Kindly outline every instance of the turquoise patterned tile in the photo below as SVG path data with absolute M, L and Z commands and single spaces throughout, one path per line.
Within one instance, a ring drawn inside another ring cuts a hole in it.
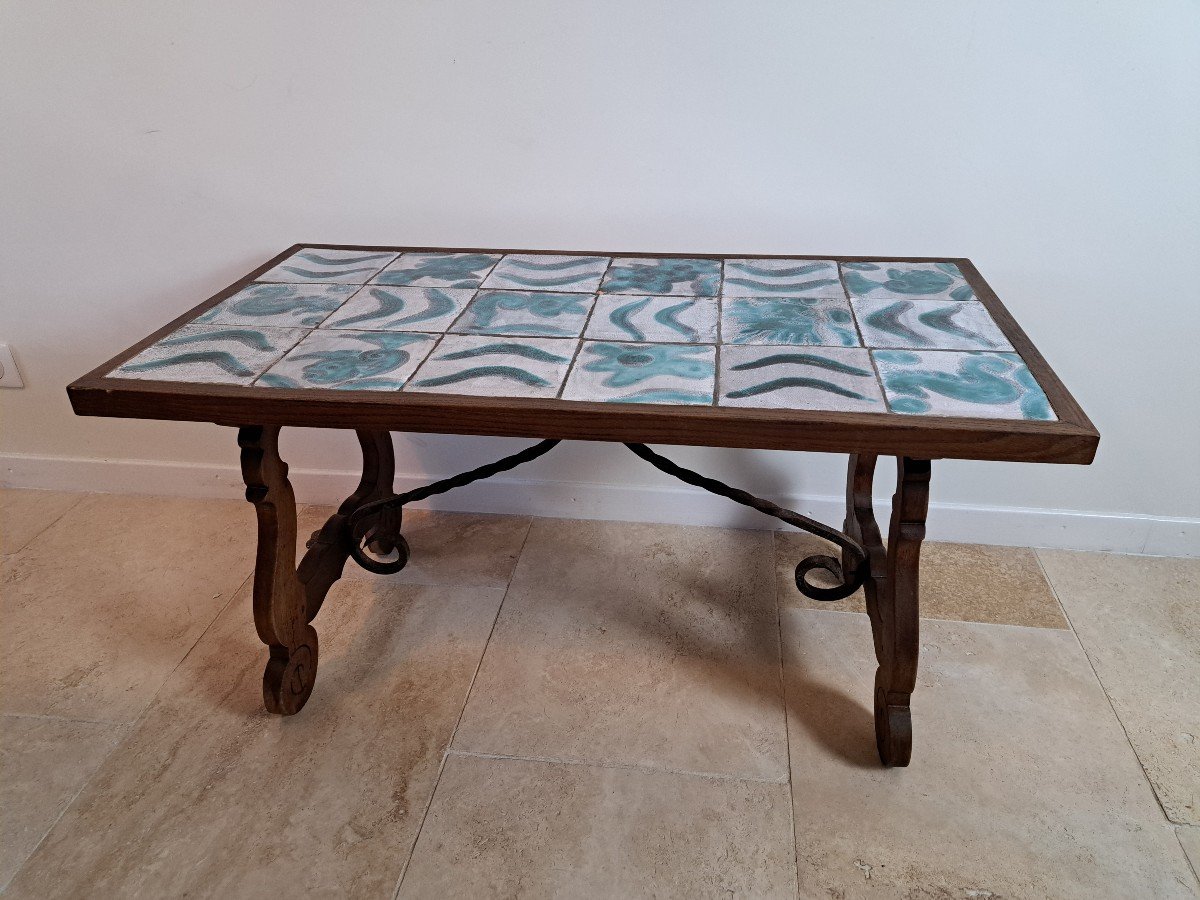
M 375 284 L 451 288 L 477 288 L 501 257 L 501 254 L 487 253 L 421 253 L 412 252 L 403 254 L 374 279 Z
M 505 256 L 482 284 L 488 288 L 508 288 L 520 290 L 544 290 L 595 293 L 609 262 L 609 257 L 528 254 Z
M 714 296 L 718 294 L 721 277 L 720 261 L 707 259 L 643 258 L 616 258 L 606 274 L 600 290 L 605 293 L 666 295 Z
M 715 347 L 706 345 L 584 342 L 562 395 L 567 400 L 619 403 L 688 404 L 712 404 L 715 379 Z
M 307 333 L 304 329 L 210 325 L 186 325 L 144 350 L 110 373 L 109 377 L 131 378 L 164 381 L 233 384 L 248 384 L 293 346 Z
M 343 390 L 397 391 L 435 344 L 436 338 L 426 334 L 394 332 L 360 332 L 341 330 L 313 331 L 256 381 L 257 386 L 292 388 L 309 387 Z
M 723 341 L 728 344 L 764 344 L 818 346 L 861 346 L 846 299 L 788 297 L 773 298 L 737 298 L 722 300 L 721 332 Z
M 882 380 L 889 405 L 893 412 L 909 414 L 1012 419 L 1054 420 L 1055 416 L 1044 393 L 1018 354 L 945 351 L 872 350 L 872 355 Z
M 593 294 L 530 292 L 480 290 L 451 330 L 455 332 L 501 335 L 576 337 L 581 334 L 595 299 Z
M 857 262 L 841 264 L 842 277 L 846 287 L 852 297 L 866 297 L 874 299 L 927 299 L 965 301 L 974 299 L 973 291 L 956 265 L 949 262 L 924 263 L 902 262 Z
M 248 286 L 193 320 L 192 324 L 211 324 L 262 325 L 310 328 L 317 326 L 347 300 L 357 289 L 354 285 L 334 284 L 299 285 L 295 284 L 257 283 Z
M 1009 350 L 1013 349 L 984 306 L 980 302 L 868 299 L 854 299 L 852 303 L 864 342 L 868 347 L 887 348 L 964 350 Z
M 724 346 L 721 352 L 719 405 L 740 407 L 887 412 L 882 393 L 867 350 L 856 348 L 804 348 L 749 346 Z
M 393 252 L 382 252 L 307 248 L 296 253 L 256 279 L 262 282 L 303 283 L 322 282 L 331 283 L 363 284 L 398 255 Z
M 479 335 L 451 335 L 444 337 L 404 390 L 485 396 L 556 397 L 578 346 L 578 340 L 548 338 L 510 338 Z
M 362 289 L 323 324 L 321 328 L 367 330 L 440 332 L 445 330 L 463 310 L 475 292 L 471 289 L 368 286 Z
M 766 297 L 786 295 L 792 297 L 824 297 L 844 299 L 845 295 L 840 281 L 836 262 L 828 260 L 769 259 L 729 259 L 724 262 L 723 297 Z
M 601 295 L 598 300 L 584 336 L 594 339 L 643 342 L 686 343 L 716 343 L 718 304 L 716 298 L 690 298 L 674 296 Z

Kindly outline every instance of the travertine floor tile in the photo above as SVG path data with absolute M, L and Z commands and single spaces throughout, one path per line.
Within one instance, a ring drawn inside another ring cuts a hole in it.
M 94 494 L 79 502 L 28 546 L 4 561 L 0 590 L 4 626 L 0 631 L 0 711 L 120 722 L 135 719 L 174 668 L 253 569 L 255 530 L 252 507 L 240 502 Z
M 239 897 L 290 896 L 389 897 L 421 820 L 437 771 L 503 594 L 497 589 L 371 584 L 355 580 L 335 585 L 316 623 L 321 640 L 318 684 L 306 708 L 292 718 L 275 717 L 263 711 L 260 684 L 266 654 L 251 625 L 250 588 L 246 586 L 173 676 L 129 738 L 113 754 L 12 883 L 12 897 Z
M 0 489 L 0 555 L 16 553 L 73 506 L 89 495 L 81 493 L 68 493 L 52 491 L 5 489 Z
M 1180 842 L 1198 879 L 1200 884 L 1200 827 L 1180 825 L 1176 830 Z
M 402 898 L 452 897 L 593 898 L 664 897 L 794 897 L 795 876 L 786 785 L 599 767 L 456 756 L 451 754 L 399 893 Z
M 1145 557 L 1060 551 L 1038 551 L 1049 577 L 1139 757 L 1170 820 L 1200 826 L 1200 560 Z
M 870 706 L 875 663 L 869 628 L 863 616 L 791 609 L 783 617 L 793 781 L 801 896 L 1043 897 L 1072 898 L 1191 897 L 1196 885 L 1169 823 L 1164 820 L 1121 729 L 1073 635 L 1061 631 L 934 621 L 922 622 L 920 677 L 914 698 L 914 753 L 909 769 L 882 770 L 875 755 Z
M 1065 629 L 1068 625 L 1032 549 L 970 544 L 927 542 L 922 545 L 920 569 L 920 608 L 922 616 L 928 618 Z M 795 587 L 795 566 L 804 558 L 815 553 L 830 554 L 830 545 L 812 536 L 797 532 L 776 532 L 777 579 L 781 606 L 865 613 L 865 599 L 861 590 L 845 600 L 831 603 L 811 600 L 803 596 Z
M 583 760 L 786 780 L 786 739 L 780 698 L 777 620 L 771 576 L 771 533 L 626 523 L 535 519 L 455 741 L 456 749 L 529 757 Z
M 502 587 L 506 586 L 516 564 L 531 521 L 529 517 L 519 516 L 445 512 L 419 509 L 406 509 L 403 514 L 402 532 L 411 550 L 410 561 L 400 572 L 389 576 L 376 575 L 361 568 L 352 560 L 347 560 L 342 577 L 421 584 L 451 584 Z M 334 507 L 308 506 L 302 509 L 298 518 L 298 562 L 303 555 L 306 541 L 335 511 Z
M 110 725 L 44 717 L 0 716 L 0 890 L 9 881 L 124 733 L 122 726 Z

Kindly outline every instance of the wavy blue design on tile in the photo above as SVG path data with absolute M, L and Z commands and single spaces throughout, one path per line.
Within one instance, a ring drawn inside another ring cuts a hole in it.
M 570 358 L 548 352 L 540 348 L 515 343 L 495 343 L 444 354 L 436 357 L 440 360 L 459 360 L 488 355 L 513 355 L 547 363 L 568 362 Z
M 668 389 L 645 389 L 624 396 L 607 398 L 602 402 L 615 403 L 673 403 L 693 405 L 709 405 L 712 401 L 712 395 L 707 393 Z
M 822 328 L 827 327 L 832 336 L 843 346 L 857 346 L 858 340 L 852 326 L 851 314 L 842 308 L 802 298 L 748 300 L 742 297 L 727 306 L 729 316 L 738 323 L 738 332 L 727 340 L 731 343 L 759 342 L 787 344 L 820 344 L 825 342 Z
M 365 350 L 353 347 L 290 353 L 285 361 L 313 360 L 302 368 L 303 381 L 311 384 L 332 385 L 352 381 L 358 382 L 398 369 L 411 359 L 411 354 L 402 348 L 406 345 L 424 340 L 421 336 L 406 334 L 372 333 L 360 333 L 355 335 L 356 341 L 375 345 L 375 349 Z
M 341 259 L 322 256 L 315 252 L 301 252 L 296 255 L 306 261 L 317 265 L 333 267 L 345 267 L 367 262 L 383 260 L 391 257 L 392 253 L 377 253 L 353 257 L 341 258 Z
M 764 293 L 794 293 L 829 286 L 837 283 L 836 279 L 829 278 L 825 279 L 817 279 L 801 282 L 788 282 L 780 284 L 772 284 L 754 279 L 731 277 L 726 276 L 725 284 L 734 284 L 750 288 L 756 291 Z
M 479 284 L 483 274 L 496 262 L 496 256 L 486 254 L 466 254 L 429 257 L 413 267 L 396 270 L 385 271 L 380 277 L 379 282 L 395 285 L 409 284 L 425 278 L 451 282 L 451 287 L 473 287 Z
M 885 270 L 879 265 L 868 263 L 847 263 L 843 267 L 850 270 L 844 273 L 845 283 L 852 293 L 859 296 L 868 296 L 871 291 L 882 288 L 894 293 L 909 295 L 926 296 L 943 293 L 963 277 L 957 266 L 951 263 L 938 263 L 927 269 L 907 269 L 889 268 Z M 949 294 L 955 300 L 967 300 L 974 296 L 970 285 L 961 285 Z M 862 272 L 878 272 L 882 270 L 884 277 L 882 281 L 865 277 Z
M 116 374 L 121 371 L 134 372 L 150 371 L 177 366 L 204 363 L 215 365 L 229 374 L 241 377 L 248 377 L 254 374 L 253 370 L 246 368 L 244 364 L 227 351 L 214 351 L 189 352 L 158 360 L 127 364 L 121 367 Z
M 193 323 L 203 323 L 232 314 L 245 317 L 271 319 L 286 315 L 294 316 L 297 324 L 316 326 L 342 304 L 348 295 L 354 291 L 354 287 L 339 285 L 309 287 L 281 284 L 259 284 L 248 288 L 195 319 Z
M 795 387 L 814 389 L 836 394 L 846 398 L 864 400 L 871 399 L 862 394 L 825 380 L 812 378 L 793 376 L 788 376 L 727 392 L 726 397 L 733 399 L 738 399 Z
M 649 297 L 627 303 L 613 310 L 609 316 L 609 321 L 627 334 L 635 341 L 641 341 L 645 339 L 644 332 L 630 321 L 631 317 L 645 308 L 652 302 Z
M 982 405 L 1001 406 L 1020 401 L 1023 414 L 1029 409 L 1028 418 L 1049 419 L 1052 415 L 1044 395 L 1024 365 L 1015 354 L 999 354 L 981 355 L 970 354 L 963 357 L 956 373 L 919 369 L 894 369 L 881 372 L 884 383 L 890 394 L 902 395 L 897 398 L 888 397 L 893 411 L 907 413 L 926 413 L 933 409 L 927 398 L 931 392 L 963 402 Z M 905 366 L 920 365 L 920 357 L 901 351 L 879 352 L 875 355 L 880 361 Z M 1025 400 L 1030 391 L 1036 391 L 1034 399 Z
M 605 262 L 604 258 L 593 258 L 562 260 L 546 263 L 510 258 L 501 263 L 503 280 L 512 281 L 529 288 L 565 287 L 594 282 L 603 271 Z M 523 269 L 537 273 L 562 273 L 557 275 L 540 277 L 519 275 L 508 271 L 509 267 Z
M 192 334 L 179 334 L 173 335 L 159 342 L 156 346 L 172 346 L 190 343 L 210 343 L 220 341 L 230 341 L 242 344 L 256 350 L 263 351 L 271 351 L 275 349 L 274 345 L 261 332 L 243 328 L 226 329 Z
M 908 342 L 923 346 L 932 346 L 933 342 L 909 327 L 900 320 L 901 316 L 913 308 L 913 304 L 908 301 L 897 301 L 868 315 L 864 319 L 865 323 L 880 331 L 899 337 Z
M 362 268 L 341 270 L 317 271 L 286 265 L 279 267 L 292 274 L 305 278 L 318 279 L 359 274 L 371 273 L 375 272 L 377 267 Z
M 962 310 L 962 306 L 945 306 L 919 314 L 917 319 L 923 324 L 938 331 L 960 337 L 985 346 L 993 347 L 998 346 L 994 341 L 977 332 L 956 324 L 952 319 Z
M 687 341 L 694 342 L 699 340 L 699 334 L 695 329 L 678 320 L 678 315 L 694 306 L 694 301 L 688 300 L 669 307 L 665 307 L 654 314 L 654 320 L 660 324 L 684 336 Z
M 714 366 L 711 360 L 703 357 L 703 348 L 674 345 L 647 345 L 633 346 L 616 344 L 596 343 L 588 347 L 589 354 L 594 357 L 583 366 L 588 371 L 610 373 L 602 383 L 609 387 L 625 387 L 659 376 L 699 379 L 713 377 Z
M 772 293 L 795 293 L 833 285 L 839 283 L 836 277 L 817 278 L 801 282 L 785 281 L 781 283 L 780 279 L 793 279 L 821 271 L 836 271 L 829 263 L 818 263 L 806 264 L 785 268 L 765 268 L 746 263 L 727 262 L 725 283 L 745 287 L 753 291 L 765 294 Z M 730 270 L 740 273 L 742 277 L 729 275 Z
M 479 378 L 494 377 L 516 381 L 531 387 L 550 387 L 550 382 L 543 378 L 526 370 L 508 366 L 482 366 L 425 379 L 415 382 L 415 386 L 428 387 L 438 387 Z
M 840 373 L 862 377 L 870 377 L 873 373 L 867 370 L 818 355 L 802 353 L 782 353 L 774 354 L 731 366 L 730 371 L 745 371 L 777 365 L 804 365 L 817 367 Z
M 602 289 L 607 292 L 658 294 L 670 294 L 675 285 L 689 285 L 693 294 L 704 296 L 716 295 L 720 279 L 720 267 L 716 261 L 699 259 L 687 260 L 670 259 L 651 262 L 629 262 L 611 266 Z
M 370 288 L 368 293 L 377 303 L 377 309 L 336 321 L 336 326 L 343 329 L 355 324 L 384 320 L 391 327 L 410 325 L 443 317 L 454 311 L 456 307 L 453 299 L 442 291 L 435 288 L 424 289 L 423 295 L 427 303 L 425 308 L 396 319 L 391 319 L 405 310 L 407 303 L 403 297 L 395 293 L 379 288 Z
M 553 318 L 563 315 L 586 315 L 587 309 L 585 301 L 590 299 L 590 295 L 544 293 L 521 293 L 501 291 L 479 292 L 469 309 L 476 325 L 487 328 L 500 312 L 523 310 L 542 318 Z

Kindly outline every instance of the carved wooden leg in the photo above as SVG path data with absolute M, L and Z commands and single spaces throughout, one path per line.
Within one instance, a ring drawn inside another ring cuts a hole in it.
M 847 493 L 847 532 L 867 548 L 871 574 L 864 586 L 878 664 L 874 698 L 877 744 L 881 761 L 888 766 L 907 766 L 911 757 L 911 727 L 910 698 L 915 686 L 919 648 L 918 609 L 919 553 L 925 531 L 931 463 L 927 460 L 897 458 L 898 474 L 886 552 L 874 517 L 871 492 L 876 456 L 861 455 L 850 458 Z
M 240 429 L 241 464 L 247 499 L 255 505 L 258 523 L 258 543 L 253 590 L 254 620 L 260 639 L 268 645 L 270 654 L 263 678 L 264 703 L 270 712 L 289 716 L 298 712 L 310 696 L 315 680 L 318 658 L 317 632 L 308 623 L 305 592 L 296 572 L 296 509 L 293 491 L 287 477 L 288 466 L 280 458 L 278 450 L 279 426 L 253 426 Z

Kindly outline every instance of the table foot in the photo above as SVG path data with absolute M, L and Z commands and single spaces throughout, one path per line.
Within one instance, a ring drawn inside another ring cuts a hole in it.
M 870 572 L 864 587 L 878 665 L 875 679 L 874 708 L 877 745 L 881 761 L 887 766 L 907 766 L 911 758 L 912 737 L 910 699 L 915 686 L 919 647 L 918 590 L 920 546 L 925 535 L 931 462 L 903 457 L 897 459 L 898 473 L 886 551 L 873 513 L 872 485 L 876 456 L 861 454 L 850 457 L 847 487 L 847 533 L 862 543 L 867 553 Z

